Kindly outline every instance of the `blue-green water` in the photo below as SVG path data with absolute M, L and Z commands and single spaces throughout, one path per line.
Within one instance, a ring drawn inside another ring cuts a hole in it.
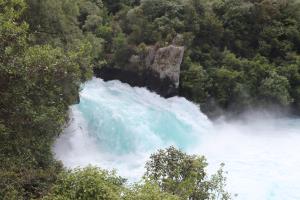
M 84 85 L 80 95 L 81 103 L 70 108 L 71 122 L 54 146 L 54 151 L 58 159 L 62 160 L 65 165 L 69 167 L 85 166 L 89 164 L 97 165 L 109 169 L 117 169 L 119 174 L 132 181 L 139 180 L 144 171 L 143 167 L 149 155 L 158 149 L 173 145 L 189 153 L 203 154 L 207 157 L 209 164 L 208 171 L 212 173 L 217 169 L 220 163 L 225 162 L 228 173 L 228 190 L 233 193 L 238 193 L 237 199 L 248 200 L 265 200 L 300 199 L 300 120 L 289 118 L 274 118 L 270 115 L 264 115 L 256 113 L 250 113 L 246 119 L 232 122 L 227 122 L 220 120 L 216 122 L 212 122 L 201 112 L 197 106 L 183 98 L 176 97 L 168 99 L 163 98 L 142 88 L 133 88 L 118 81 L 103 82 L 99 79 L 94 79 Z

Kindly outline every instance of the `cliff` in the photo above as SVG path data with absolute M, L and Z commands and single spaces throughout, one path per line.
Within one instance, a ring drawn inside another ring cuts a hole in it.
M 138 55 L 132 55 L 129 60 L 132 67 L 128 67 L 124 69 L 109 67 L 102 68 L 98 70 L 95 70 L 95 75 L 107 81 L 116 79 L 129 84 L 132 86 L 146 87 L 164 97 L 169 97 L 174 96 L 178 94 L 178 90 L 180 75 L 180 66 L 182 62 L 184 51 L 184 47 L 180 46 L 170 45 L 169 46 L 160 48 L 154 46 L 152 47 L 147 47 L 146 53 Z

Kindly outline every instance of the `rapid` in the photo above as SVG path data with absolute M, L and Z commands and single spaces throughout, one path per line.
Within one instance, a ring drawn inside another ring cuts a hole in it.
M 82 86 L 82 90 L 80 94 L 80 103 L 70 108 L 70 123 L 55 143 L 53 150 L 57 159 L 61 160 L 66 167 L 83 167 L 91 164 L 107 169 L 116 169 L 118 174 L 126 178 L 130 181 L 138 181 L 144 173 L 144 165 L 150 154 L 161 148 L 173 145 L 188 153 L 205 155 L 209 164 L 208 170 L 211 174 L 218 169 L 221 163 L 225 163 L 225 169 L 227 173 L 227 188 L 230 193 L 239 195 L 234 199 L 249 200 L 289 200 L 300 199 L 300 119 L 288 117 L 274 117 L 270 115 L 254 112 L 242 119 L 231 121 L 219 120 L 211 121 L 200 110 L 198 106 L 182 97 L 174 97 L 166 99 L 143 88 L 132 87 L 118 81 L 105 82 L 100 79 L 93 78 Z

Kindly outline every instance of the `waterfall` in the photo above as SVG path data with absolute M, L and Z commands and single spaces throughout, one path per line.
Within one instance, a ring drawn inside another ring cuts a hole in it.
M 72 106 L 70 110 L 70 124 L 56 142 L 53 150 L 57 159 L 62 160 L 66 167 L 82 167 L 92 164 L 108 169 L 116 169 L 120 175 L 132 181 L 138 181 L 144 172 L 144 165 L 150 154 L 161 148 L 173 145 L 189 153 L 201 154 L 206 156 L 209 164 L 208 171 L 212 174 L 223 161 L 228 172 L 228 190 L 233 193 L 238 193 L 237 199 L 249 200 L 256 199 L 300 199 L 300 173 L 299 169 L 300 163 L 300 119 L 267 117 L 254 112 L 245 119 L 229 122 L 221 121 L 211 122 L 200 110 L 198 106 L 181 97 L 175 97 L 166 99 L 143 88 L 131 87 L 118 81 L 105 82 L 95 78 L 83 85 L 80 95 L 80 104 Z

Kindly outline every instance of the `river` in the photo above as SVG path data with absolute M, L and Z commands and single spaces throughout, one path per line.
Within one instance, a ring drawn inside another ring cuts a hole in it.
M 225 163 L 225 169 L 227 173 L 227 189 L 233 194 L 239 194 L 235 199 L 248 200 L 289 200 L 300 199 L 300 118 L 276 117 L 272 114 L 252 112 L 242 119 L 228 122 L 222 119 L 212 122 L 201 112 L 198 106 L 181 97 L 175 97 L 166 99 L 143 88 L 131 87 L 118 81 L 105 82 L 95 78 L 83 85 L 80 95 L 80 104 L 72 106 L 70 110 L 70 124 L 56 142 L 53 149 L 57 159 L 62 160 L 65 166 L 73 168 L 86 166 L 90 164 L 99 166 L 106 169 L 116 169 L 118 174 L 126 178 L 130 181 L 138 181 L 144 172 L 144 165 L 150 154 L 161 148 L 173 145 L 189 153 L 205 155 L 209 164 L 208 170 L 211 174 L 216 171 L 221 163 Z

